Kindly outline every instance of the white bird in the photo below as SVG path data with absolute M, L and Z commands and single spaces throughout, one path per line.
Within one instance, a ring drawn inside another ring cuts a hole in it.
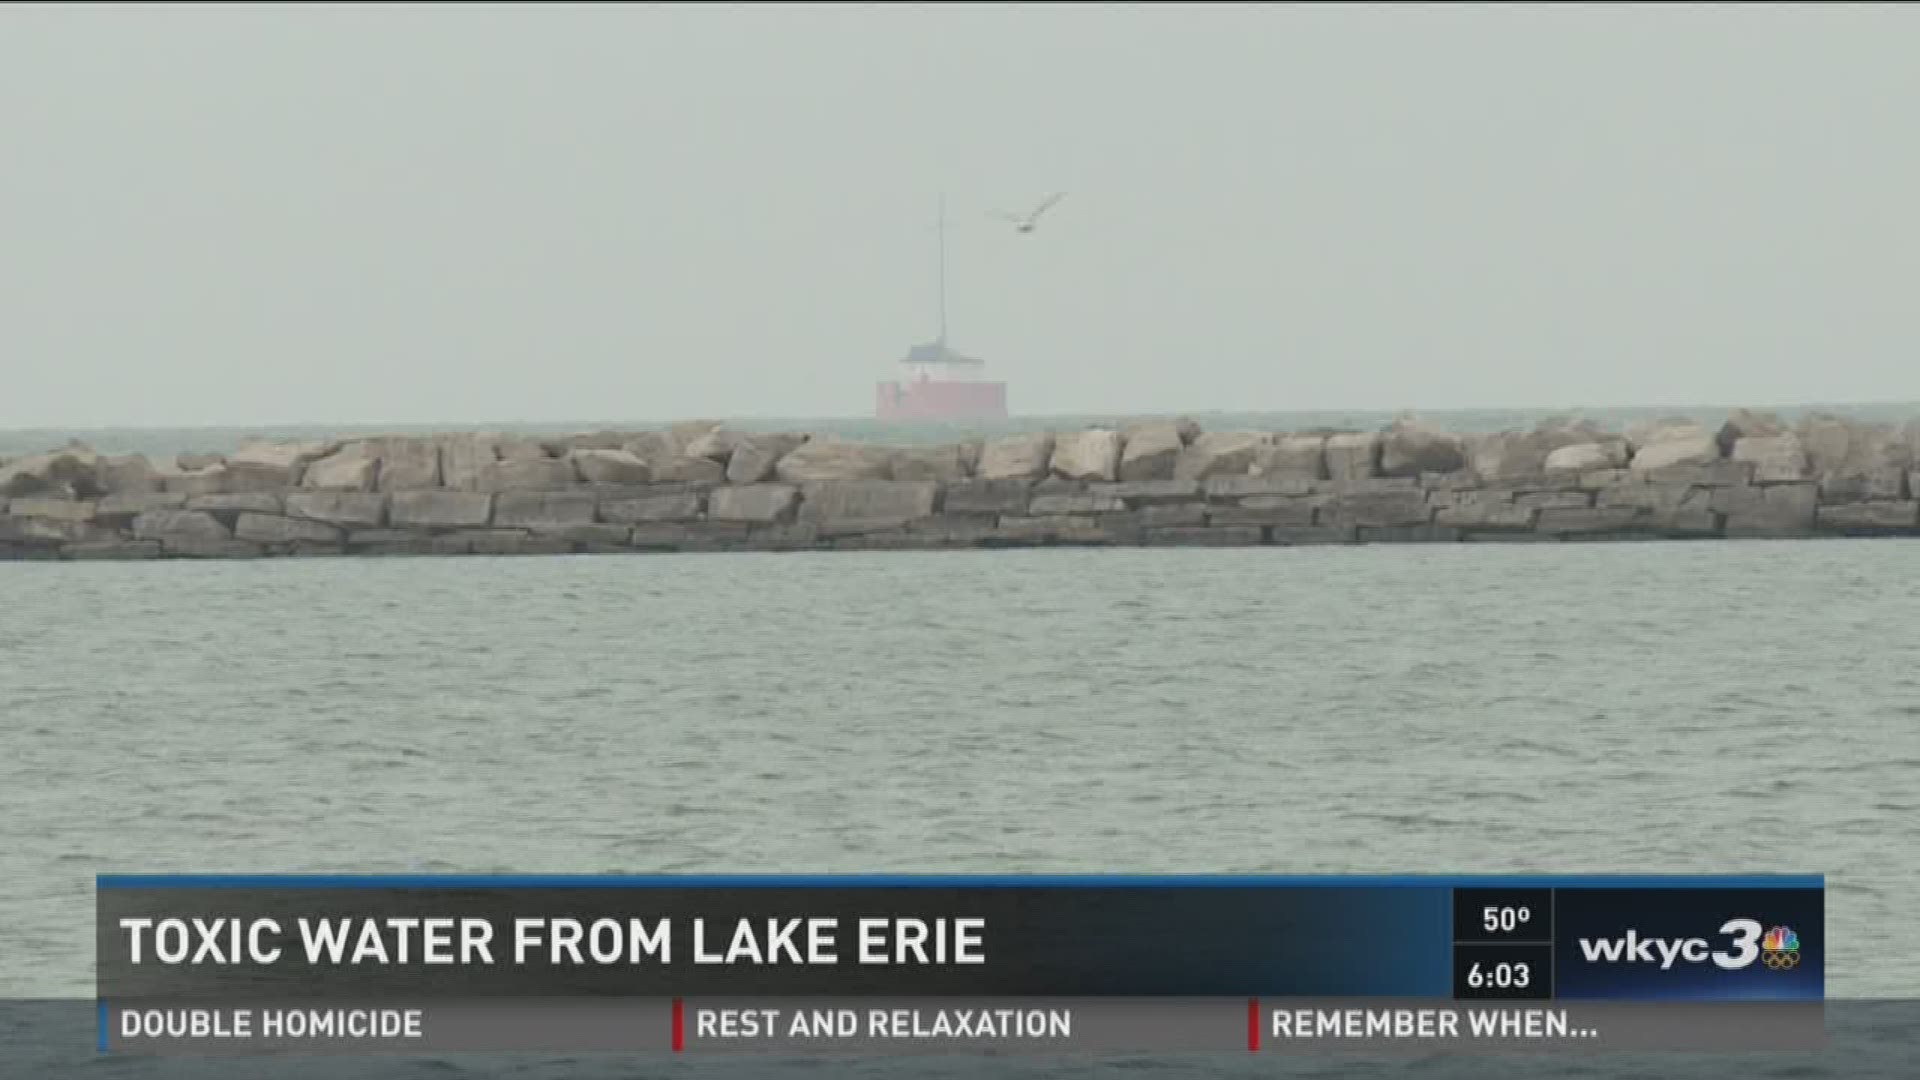
M 1056 192 L 1048 197 L 1032 210 L 1024 214 L 997 212 L 997 217 L 1015 224 L 1017 233 L 1030 233 L 1034 230 L 1040 215 L 1055 204 L 1064 196 L 1065 192 Z

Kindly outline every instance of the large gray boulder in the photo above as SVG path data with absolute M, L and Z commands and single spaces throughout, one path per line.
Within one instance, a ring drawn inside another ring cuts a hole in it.
M 1434 516 L 1434 523 L 1441 526 L 1484 531 L 1516 531 L 1532 529 L 1538 511 L 1535 507 L 1517 505 L 1506 501 L 1490 498 L 1476 498 L 1437 507 Z
M 1729 456 L 1731 461 L 1750 464 L 1753 470 L 1752 479 L 1757 483 L 1787 482 L 1808 479 L 1811 475 L 1807 456 L 1798 437 L 1788 432 L 1769 436 L 1740 436 L 1733 442 Z
M 781 481 L 794 484 L 828 480 L 885 479 L 890 476 L 894 452 L 891 448 L 872 444 L 830 439 L 819 439 L 804 443 L 782 457 L 775 466 L 775 474 Z
M 1640 445 L 1633 456 L 1629 467 L 1636 472 L 1645 472 L 1675 466 L 1692 466 L 1707 465 L 1722 459 L 1717 434 L 1699 429 L 1697 434 L 1677 434 L 1670 431 L 1658 440 Z
M 239 514 L 233 533 L 235 539 L 265 543 L 281 544 L 304 543 L 339 544 L 344 538 L 343 529 L 319 522 L 258 513 L 245 512 Z
M 721 421 L 706 419 L 693 419 L 670 424 L 666 433 L 675 443 L 681 453 L 687 453 L 689 448 L 702 437 L 723 428 Z
M 1506 431 L 1462 437 L 1467 467 L 1484 481 L 1495 482 L 1542 476 L 1546 471 L 1546 461 L 1555 451 L 1571 446 L 1591 444 L 1609 445 L 1621 439 L 1589 420 L 1565 417 L 1544 420 L 1529 431 Z
M 1648 482 L 1643 478 L 1638 477 L 1620 483 L 1603 487 L 1595 492 L 1594 505 L 1601 507 L 1626 506 L 1651 511 L 1706 511 L 1712 508 L 1712 489 L 1684 483 L 1668 483 Z
M 1469 468 L 1484 481 L 1493 482 L 1523 479 L 1542 475 L 1545 471 L 1545 461 L 1552 451 L 1564 445 L 1575 445 L 1585 440 L 1563 442 L 1536 432 L 1505 431 L 1470 435 L 1464 438 Z
M 596 518 L 597 498 L 593 492 L 578 489 L 553 491 L 515 491 L 503 492 L 495 496 L 492 523 L 496 528 L 525 528 L 540 531 L 551 531 L 565 526 L 592 523 Z
M 0 498 L 32 495 L 52 491 L 64 491 L 81 497 L 107 493 L 98 481 L 99 455 L 84 446 L 74 445 L 48 453 L 30 456 L 0 467 Z
M 1214 524 L 1258 524 L 1296 526 L 1314 525 L 1319 509 L 1332 500 L 1322 496 L 1255 495 L 1242 498 L 1235 506 L 1216 506 L 1206 510 L 1207 521 Z M 1174 506 L 1156 509 L 1174 510 L 1180 507 Z
M 564 487 L 576 482 L 574 467 L 569 461 L 543 457 L 502 460 L 484 464 L 477 479 L 477 491 L 496 493 L 511 491 L 548 490 Z
M 685 443 L 667 431 L 635 432 L 620 448 L 648 461 L 661 460 L 681 456 Z
M 1124 429 L 1122 435 L 1122 451 L 1116 474 L 1120 480 L 1166 480 L 1174 478 L 1175 467 L 1185 444 L 1180 426 L 1172 422 L 1137 424 Z
M 808 435 L 792 433 L 753 433 L 735 442 L 727 465 L 725 479 L 730 484 L 750 484 L 773 477 L 778 460 L 808 441 Z
M 373 491 L 377 480 L 379 460 L 377 456 L 367 452 L 365 443 L 349 443 L 328 456 L 307 463 L 301 481 L 301 486 L 312 489 L 356 491 Z
M 1326 457 L 1326 435 L 1286 435 L 1280 437 L 1271 445 L 1256 450 L 1250 473 L 1256 476 L 1297 479 L 1311 481 L 1327 478 Z
M 97 484 L 105 494 L 160 491 L 161 486 L 150 460 L 142 454 L 100 457 L 96 471 Z
M 798 518 L 801 523 L 814 525 L 822 536 L 847 535 L 893 528 L 933 514 L 940 485 L 930 481 L 826 481 L 804 484 Z
M 347 441 L 330 453 L 309 458 L 300 482 L 303 487 L 327 490 L 389 491 L 427 489 L 441 486 L 442 476 L 440 449 L 443 439 L 432 437 L 390 435 Z M 233 463 L 229 458 L 228 465 L 232 471 Z
M 230 524 L 234 515 L 241 512 L 249 512 L 279 515 L 283 509 L 282 494 L 275 492 L 259 491 L 255 492 L 228 492 L 191 496 L 186 503 L 186 509 L 212 512 Z
M 486 526 L 490 520 L 493 495 L 480 492 L 438 490 L 416 490 L 392 493 L 388 513 L 390 524 L 400 528 L 472 528 Z
M 1391 477 L 1414 477 L 1426 473 L 1450 473 L 1466 467 L 1465 447 L 1458 435 L 1440 429 L 1411 416 L 1398 418 L 1381 433 L 1379 468 L 1380 475 Z
M 1197 434 L 1175 462 L 1174 479 L 1201 480 L 1216 476 L 1247 475 L 1260 451 L 1273 445 L 1275 437 L 1271 433 L 1247 431 L 1205 432 Z
M 897 450 L 892 460 L 891 477 L 897 481 L 932 480 L 943 482 L 954 482 L 969 476 L 969 447 L 963 444 L 945 444 L 926 447 L 908 447 Z M 977 448 L 973 454 L 977 461 Z
M 285 516 L 325 523 L 346 528 L 374 528 L 383 525 L 388 497 L 381 493 L 350 491 L 321 490 L 288 493 L 283 500 Z
M 1720 460 L 1701 465 L 1681 465 L 1667 466 L 1641 472 L 1626 469 L 1624 477 L 1611 473 L 1594 475 L 1595 487 L 1631 480 L 1660 484 L 1686 484 L 1709 488 L 1749 485 L 1753 477 L 1750 464 Z M 1588 478 L 1583 477 L 1581 483 L 1586 486 Z
M 442 474 L 438 440 L 430 438 L 411 436 L 390 436 L 363 441 L 364 452 L 376 456 L 379 461 L 377 489 L 388 492 L 406 490 L 432 489 L 441 486 Z
M 223 540 L 231 538 L 231 531 L 210 513 L 199 511 L 162 509 L 147 511 L 136 516 L 131 523 L 131 532 L 136 539 L 168 540 L 181 539 Z
M 645 461 L 629 451 L 617 449 L 580 449 L 569 452 L 569 457 L 577 474 L 582 481 L 590 483 L 625 484 L 642 484 L 650 482 L 653 477 L 651 469 Z
M 943 509 L 948 514 L 973 514 L 984 515 L 1025 513 L 1031 496 L 1031 481 L 1022 478 L 989 481 L 978 479 L 951 484 L 945 488 L 942 498 Z
M 684 456 L 711 460 L 723 466 L 727 465 L 736 449 L 745 439 L 743 433 L 732 431 L 720 426 L 716 426 L 689 441 L 682 451 Z
M 1791 428 L 1776 414 L 1768 412 L 1758 412 L 1742 408 L 1735 411 L 1723 422 L 1716 434 L 1723 454 L 1731 457 L 1736 443 L 1741 439 L 1754 438 L 1772 438 L 1791 434 Z
M 98 505 L 95 501 L 48 497 L 28 497 L 14 499 L 3 504 L 5 512 L 10 516 L 77 523 L 89 522 L 95 519 Z
M 229 490 L 230 478 L 224 462 L 217 462 L 200 468 L 188 469 L 179 468 L 177 462 L 164 462 L 154 471 L 154 478 L 164 492 L 196 496 L 221 493 Z
M 1813 530 L 1818 504 L 1818 492 L 1814 483 L 1785 483 L 1762 486 L 1718 488 L 1711 492 L 1711 509 L 1724 515 L 1724 534 L 1729 537 L 1786 537 L 1807 535 Z
M 1039 479 L 1047 474 L 1051 461 L 1054 438 L 1051 433 L 1040 432 L 1006 436 L 988 441 L 983 446 L 974 476 L 981 480 Z
M 484 470 L 498 460 L 498 436 L 484 433 L 455 433 L 436 436 L 442 473 L 442 487 L 459 491 L 477 491 L 481 489 L 481 478 Z
M 1489 433 L 1474 433 L 1463 436 L 1469 468 L 1485 481 L 1515 479 L 1538 475 L 1544 472 L 1544 461 L 1550 450 L 1541 448 L 1529 434 L 1520 432 L 1505 431 Z
M 1416 489 L 1397 490 L 1353 491 L 1340 493 L 1321 505 L 1317 512 L 1319 521 L 1326 524 L 1360 527 L 1389 527 L 1428 524 L 1434 512 L 1423 491 Z
M 494 448 L 497 460 L 520 462 L 559 458 L 563 455 L 551 453 L 544 443 L 530 438 L 502 435 L 495 439 Z
M 646 463 L 654 482 L 673 482 L 703 484 L 719 484 L 725 481 L 726 466 L 710 458 L 682 455 L 650 459 Z
M 1036 492 L 1031 498 L 1028 513 L 1037 516 L 1068 514 L 1118 513 L 1127 509 L 1125 502 L 1110 492 L 1058 492 L 1048 493 Z
M 599 505 L 599 519 L 605 522 L 631 524 L 699 520 L 707 500 L 698 490 L 663 494 L 602 498 Z
M 1112 481 L 1116 479 L 1122 447 L 1120 434 L 1114 430 L 1092 429 L 1059 434 L 1055 437 L 1050 470 L 1052 475 L 1070 480 L 1091 481 Z
M 677 423 L 664 430 L 633 433 L 622 447 L 652 464 L 693 456 L 691 449 L 697 445 L 710 450 L 720 445 L 718 441 L 701 442 L 723 428 L 718 422 L 701 420 Z M 738 440 L 731 436 L 721 436 L 730 444 Z M 715 462 L 724 468 L 725 461 Z
M 1625 440 L 1611 440 L 1604 442 L 1578 443 L 1552 450 L 1544 459 L 1543 470 L 1547 473 L 1584 473 L 1625 467 L 1629 459 L 1629 450 Z
M 246 490 L 276 490 L 296 486 L 310 462 L 329 455 L 337 448 L 337 444 L 319 441 L 293 442 L 248 441 L 228 456 L 224 463 L 229 474 L 247 485 Z
M 1797 431 L 1808 458 L 1810 471 L 1818 484 L 1821 498 L 1830 503 L 1902 498 L 1905 472 L 1915 465 L 1916 448 L 1909 439 L 1909 430 L 1886 424 L 1862 422 L 1818 412 L 1803 419 Z
M 112 540 L 116 535 L 109 529 L 88 521 L 64 520 L 46 517 L 0 516 L 0 545 L 42 550 L 69 544 Z
M 129 491 L 110 494 L 100 499 L 96 509 L 96 520 L 117 527 L 123 527 L 129 524 L 131 519 L 149 510 L 184 508 L 189 496 L 182 493 L 166 493 L 154 491 Z
M 276 493 L 288 490 L 295 485 L 288 482 L 289 473 L 279 470 L 254 467 L 237 467 L 229 460 L 200 471 L 199 476 L 209 480 L 218 476 L 218 489 L 220 493 Z
M 1335 481 L 1354 481 L 1376 476 L 1381 448 L 1380 434 L 1373 432 L 1347 432 L 1328 435 L 1324 447 L 1325 462 L 1328 478 Z
M 772 523 L 788 518 L 798 498 L 799 490 L 795 485 L 776 483 L 754 483 L 743 485 L 731 485 L 715 489 L 709 496 L 707 513 L 710 520 L 720 521 Z

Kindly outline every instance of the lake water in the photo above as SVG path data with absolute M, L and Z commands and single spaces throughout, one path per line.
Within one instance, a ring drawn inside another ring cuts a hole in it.
M 485 430 L 537 436 L 601 430 L 631 431 L 666 428 L 672 421 L 624 419 L 542 423 L 276 424 L 236 427 L 79 429 L 75 428 L 0 429 L 0 457 L 29 455 L 79 440 L 104 453 L 144 453 L 156 457 L 185 452 L 225 452 L 250 439 L 313 440 L 384 434 L 424 434 L 460 430 Z M 868 418 L 764 418 L 724 420 L 740 430 L 813 432 L 845 439 L 905 445 L 935 443 L 1024 432 L 1122 426 L 1149 418 L 1141 415 L 1082 414 L 1050 416 L 1017 416 L 993 421 L 884 421 Z M 1462 409 L 1422 411 L 1421 417 L 1449 431 L 1484 432 L 1528 427 L 1548 417 L 1582 417 L 1615 431 L 1633 422 L 1661 417 L 1685 417 L 1717 425 L 1732 408 L 1702 406 L 1681 408 L 1628 407 L 1593 409 Z M 1318 428 L 1373 431 L 1392 421 L 1395 413 L 1373 410 L 1217 412 L 1187 413 L 1207 430 L 1303 431 Z M 1793 405 L 1775 411 L 1789 422 L 1812 411 L 1826 411 L 1865 421 L 1901 422 L 1920 416 L 1920 403 L 1881 402 Z
M 1828 875 L 1831 997 L 1920 997 L 1920 940 L 1906 932 L 1920 870 L 1920 543 L 1835 541 L 830 553 L 0 565 L 0 792 L 8 822 L 0 856 L 0 994 L 15 998 L 92 996 L 92 876 L 101 872 L 425 871 L 518 872 L 1814 872 Z M 554 1075 L 654 1075 L 578 1067 Z M 901 1075 L 883 1060 L 862 1075 Z

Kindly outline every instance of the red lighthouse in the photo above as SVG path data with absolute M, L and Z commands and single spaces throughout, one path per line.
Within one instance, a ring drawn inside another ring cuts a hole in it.
M 879 382 L 877 389 L 876 416 L 881 419 L 932 420 L 975 419 L 999 419 L 1007 417 L 1007 384 L 983 378 L 985 361 L 956 352 L 947 345 L 946 256 L 944 237 L 944 198 L 938 222 L 939 242 L 939 304 L 940 332 L 937 340 L 913 346 L 900 361 L 904 370 L 902 379 Z

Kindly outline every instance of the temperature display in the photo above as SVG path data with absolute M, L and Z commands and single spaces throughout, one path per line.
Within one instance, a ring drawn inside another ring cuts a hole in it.
M 1457 999 L 1549 999 L 1553 992 L 1553 946 L 1554 899 L 1552 889 L 1458 888 L 1453 892 L 1454 958 L 1453 992 Z
M 1506 942 L 1551 943 L 1553 939 L 1553 906 L 1551 889 L 1487 889 L 1463 888 L 1454 890 L 1454 941 L 1459 942 Z
M 1505 906 L 1489 905 L 1482 909 L 1482 927 L 1489 933 L 1497 933 L 1510 934 L 1523 927 L 1531 921 L 1532 908 L 1528 906 Z

